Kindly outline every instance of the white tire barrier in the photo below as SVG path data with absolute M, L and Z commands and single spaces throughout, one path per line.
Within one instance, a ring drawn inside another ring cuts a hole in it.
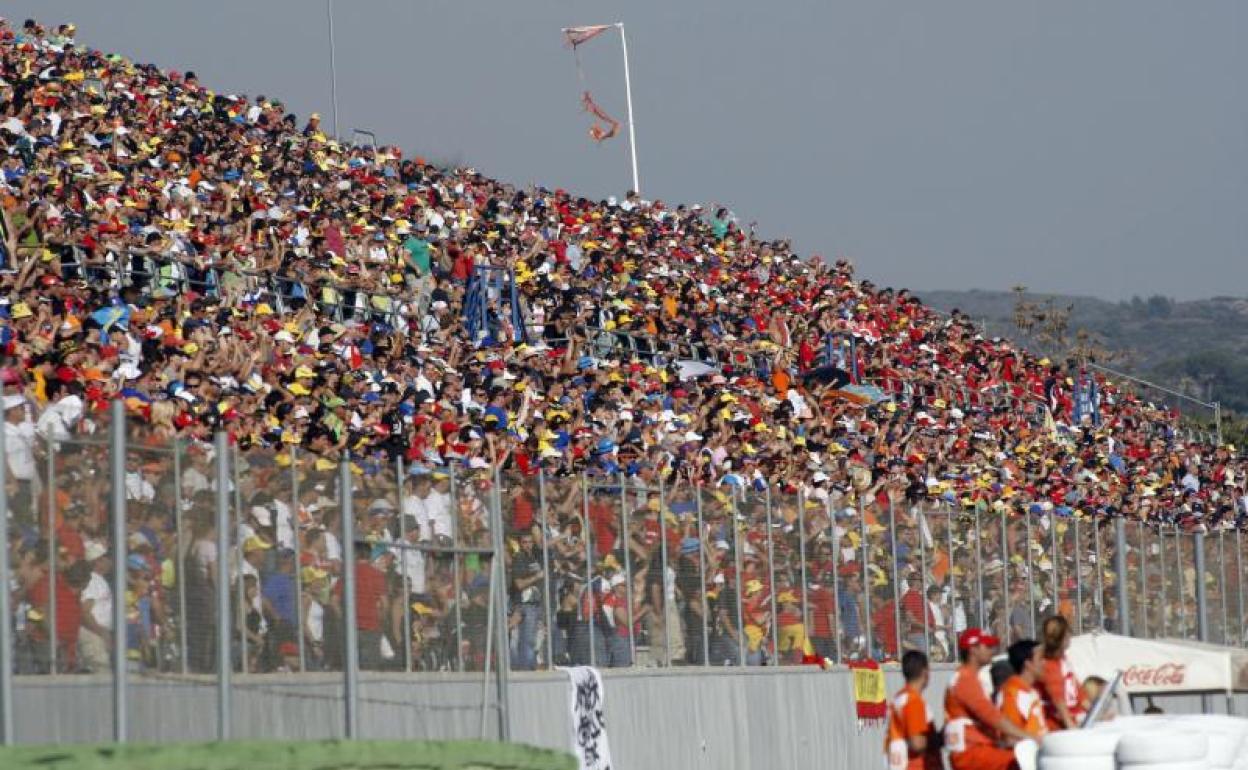
M 1112 755 L 1092 756 L 1087 757 L 1073 756 L 1063 756 L 1041 757 L 1038 764 L 1038 770 L 1116 770 L 1117 766 Z
M 1106 756 L 1112 758 L 1122 735 L 1116 732 L 1096 730 L 1066 730 L 1051 733 L 1044 738 L 1040 748 L 1040 757 L 1097 757 Z
M 1208 757 L 1211 766 L 1215 768 L 1231 768 L 1241 757 L 1241 753 L 1248 753 L 1248 720 L 1217 715 L 1197 718 L 1179 718 L 1174 721 L 1175 726 L 1181 729 L 1197 730 L 1208 736 L 1210 743 Z
M 1191 762 L 1199 760 L 1208 766 L 1209 740 L 1205 734 L 1187 730 L 1166 730 L 1146 732 L 1130 732 L 1122 735 L 1114 752 L 1121 770 L 1137 765 L 1150 766 L 1163 765 L 1168 770 L 1170 764 Z M 1153 770 L 1164 770 L 1159 766 Z
M 1197 760 L 1142 764 L 1134 764 L 1130 763 L 1118 765 L 1118 770 L 1215 770 L 1206 760 Z
M 1239 748 L 1242 742 L 1242 736 L 1218 730 L 1206 730 L 1205 734 L 1209 740 L 1209 750 L 1207 756 L 1210 766 L 1217 768 L 1228 768 L 1235 762 L 1239 755 Z

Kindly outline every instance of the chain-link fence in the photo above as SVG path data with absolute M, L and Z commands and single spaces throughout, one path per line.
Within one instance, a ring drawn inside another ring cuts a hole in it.
M 480 675 L 482 701 L 453 707 L 504 712 L 509 672 L 585 664 L 601 667 L 794 666 L 815 660 L 896 659 L 909 650 L 924 650 L 936 663 L 954 661 L 957 634 L 978 625 L 1010 641 L 1033 637 L 1046 616 L 1064 614 L 1080 632 L 1101 629 L 1143 637 L 1197 639 L 1237 646 L 1245 645 L 1244 539 L 1238 529 L 1194 533 L 1169 524 L 1063 515 L 1051 505 L 907 497 L 904 486 L 853 478 L 846 486 L 782 492 L 763 485 L 698 487 L 647 471 L 632 477 L 523 474 L 484 467 L 446 468 L 373 458 L 330 459 L 290 446 L 262 447 L 128 435 L 120 410 L 87 435 L 7 436 L 4 493 L 8 580 L 2 694 L 11 698 L 14 677 L 50 677 L 78 684 L 124 738 L 127 712 L 140 710 L 126 687 L 172 680 L 219 702 L 220 734 L 229 734 L 229 701 L 253 688 L 316 682 L 315 697 L 343 713 L 342 734 L 354 734 L 359 675 Z

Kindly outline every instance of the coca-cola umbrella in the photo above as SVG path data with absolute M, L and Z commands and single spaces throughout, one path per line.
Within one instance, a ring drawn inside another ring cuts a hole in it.
M 1130 695 L 1139 694 L 1248 691 L 1248 651 L 1222 646 L 1179 640 L 1145 640 L 1098 632 L 1073 637 L 1068 654 L 1069 660 L 1080 681 L 1093 674 L 1111 680 L 1117 670 L 1123 672 L 1122 685 Z

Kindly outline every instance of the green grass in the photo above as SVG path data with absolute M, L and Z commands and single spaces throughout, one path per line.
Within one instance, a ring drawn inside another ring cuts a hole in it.
M 206 770 L 575 770 L 575 759 L 569 754 L 515 744 L 476 742 L 323 741 L 313 742 L 241 741 L 224 743 L 145 745 L 23 746 L 0 750 L 0 767 L 9 770 Z

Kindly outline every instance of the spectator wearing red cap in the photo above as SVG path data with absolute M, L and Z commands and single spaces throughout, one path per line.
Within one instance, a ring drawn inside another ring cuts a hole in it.
M 1010 722 L 992 702 L 984 690 L 979 676 L 980 670 L 991 662 L 994 650 L 1000 640 L 977 627 L 964 630 L 958 639 L 960 664 L 947 690 L 945 700 L 946 723 L 945 728 L 945 743 L 953 770 L 1018 770 L 1018 765 L 1013 750 L 1008 747 L 1029 737 L 1026 732 Z

